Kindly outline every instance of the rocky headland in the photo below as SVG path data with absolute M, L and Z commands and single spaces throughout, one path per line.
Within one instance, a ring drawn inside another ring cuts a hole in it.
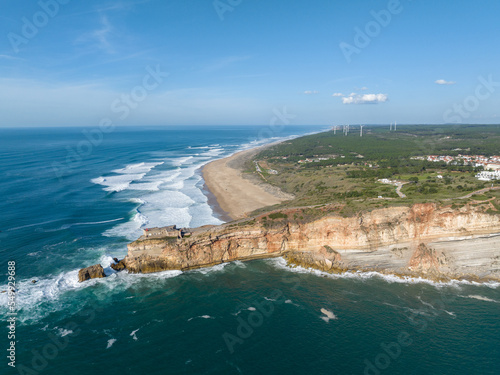
M 274 216 L 270 213 L 217 226 L 209 226 L 193 229 L 184 237 L 151 238 L 144 236 L 129 244 L 127 256 L 114 266 L 132 273 L 148 273 L 169 270 L 186 270 L 214 265 L 226 262 L 277 257 L 284 257 L 289 264 L 313 268 L 328 272 L 363 271 L 374 271 L 405 276 L 423 277 L 435 280 L 468 279 L 481 281 L 500 280 L 500 215 L 486 213 L 482 207 L 469 205 L 458 209 L 430 204 L 416 204 L 410 207 L 393 207 L 375 210 L 352 217 L 341 217 L 332 212 L 309 222 L 302 222 L 286 219 L 292 216 L 292 212 L 283 211 Z

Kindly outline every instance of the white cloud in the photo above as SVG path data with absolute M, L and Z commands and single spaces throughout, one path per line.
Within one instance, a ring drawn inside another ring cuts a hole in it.
M 309 95 L 313 94 L 317 94 L 320 92 L 316 91 L 307 90 L 303 92 L 305 93 L 303 94 Z
M 23 60 L 23 59 L 16 57 L 15 57 L 8 55 L 0 54 L 0 59 L 11 60 Z
M 388 100 L 388 96 L 385 94 L 369 94 L 359 95 L 355 93 L 351 93 L 348 97 L 343 97 L 342 100 L 343 104 L 376 104 L 380 103 L 385 102 Z
M 443 85 L 451 85 L 457 83 L 453 81 L 447 81 L 443 79 L 439 79 L 435 81 L 436 84 Z
M 101 23 L 102 27 L 99 29 L 95 30 L 92 34 L 92 35 L 99 43 L 100 48 L 110 53 L 114 52 L 114 51 L 108 39 L 108 35 L 112 32 L 112 27 L 107 17 L 105 16 L 101 16 Z
M 341 93 L 335 93 L 331 95 L 334 97 L 342 97 L 345 95 Z
M 111 41 L 112 37 L 116 34 L 113 27 L 110 22 L 107 16 L 103 14 L 100 14 L 99 21 L 99 25 L 96 29 L 88 31 L 81 35 L 75 40 L 75 44 L 79 45 L 83 45 L 93 51 L 97 49 L 101 50 L 109 54 L 115 53 L 115 49 Z

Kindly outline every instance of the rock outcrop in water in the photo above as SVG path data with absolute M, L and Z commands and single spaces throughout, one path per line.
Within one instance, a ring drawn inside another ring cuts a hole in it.
M 500 280 L 500 216 L 484 212 L 484 208 L 468 206 L 456 211 L 450 207 L 437 208 L 435 204 L 417 204 L 411 207 L 395 207 L 377 210 L 346 218 L 331 214 L 307 223 L 291 222 L 282 216 L 269 221 L 270 216 L 264 215 L 249 220 L 193 229 L 191 236 L 182 238 L 152 238 L 142 237 L 128 245 L 128 255 L 120 262 L 132 273 L 148 273 L 169 270 L 188 270 L 232 261 L 276 257 L 282 256 L 291 264 L 314 268 L 329 272 L 341 272 L 352 270 L 375 271 L 402 275 L 421 276 L 434 279 L 467 278 L 486 280 Z
M 119 260 L 116 258 L 113 259 L 115 263 L 113 263 L 109 266 L 114 270 L 117 271 L 121 271 L 125 269 L 126 268 L 125 264 L 123 260 Z
M 79 283 L 90 279 L 97 278 L 104 278 L 105 274 L 103 268 L 100 264 L 97 264 L 80 270 L 78 275 L 79 279 Z

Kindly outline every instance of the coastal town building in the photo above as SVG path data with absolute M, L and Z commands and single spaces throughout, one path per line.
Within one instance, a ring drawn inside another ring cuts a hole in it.
M 420 156 L 416 157 L 412 157 L 412 159 L 417 160 L 426 160 L 432 162 L 444 162 L 447 164 L 460 164 L 469 165 L 475 167 L 482 167 L 486 170 L 500 170 L 500 156 L 494 156 L 488 157 L 481 155 L 464 155 L 460 154 L 456 156 L 442 155 L 430 155 L 426 157 Z
M 485 169 L 487 170 L 500 171 L 500 163 L 490 163 L 486 165 Z
M 299 164 L 308 163 L 324 161 L 332 159 L 335 159 L 335 157 L 327 157 L 329 158 L 323 157 L 317 157 L 315 158 L 308 158 L 301 160 L 298 161 Z
M 477 176 L 475 176 L 478 180 L 482 181 L 485 181 L 500 180 L 500 170 L 495 170 L 497 171 L 483 171 L 475 175 Z

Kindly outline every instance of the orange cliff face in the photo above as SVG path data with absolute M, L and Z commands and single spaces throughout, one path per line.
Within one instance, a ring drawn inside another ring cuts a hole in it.
M 127 270 L 134 273 L 145 273 L 176 269 L 184 270 L 214 265 L 224 262 L 283 256 L 291 263 L 331 272 L 340 272 L 348 270 L 374 270 L 382 272 L 438 278 L 449 278 L 472 277 L 484 279 L 500 279 L 500 235 L 500 215 L 485 214 L 480 208 L 469 207 L 458 210 L 447 208 L 438 208 L 433 204 L 418 204 L 411 207 L 396 207 L 376 210 L 354 217 L 327 216 L 304 224 L 275 220 L 265 226 L 259 218 L 246 223 L 232 223 L 193 231 L 191 237 L 179 239 L 152 239 L 142 238 L 128 245 L 128 254 L 124 260 Z

